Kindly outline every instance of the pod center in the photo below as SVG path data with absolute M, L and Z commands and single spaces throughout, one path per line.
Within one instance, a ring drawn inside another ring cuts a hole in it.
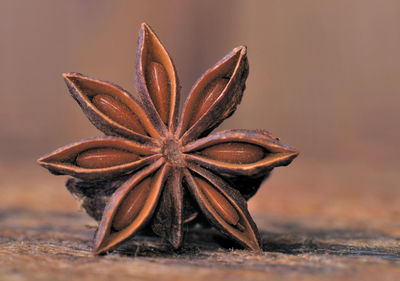
M 168 162 L 173 166 L 180 167 L 184 167 L 184 162 L 183 155 L 177 140 L 176 139 L 171 137 L 165 140 L 163 146 L 162 151 L 163 155 Z

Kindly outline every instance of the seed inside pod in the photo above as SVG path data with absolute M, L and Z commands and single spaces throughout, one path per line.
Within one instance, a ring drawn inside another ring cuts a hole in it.
M 220 161 L 225 162 L 241 164 L 247 164 L 256 162 L 264 158 L 265 153 L 262 147 L 257 145 L 239 142 L 229 142 L 213 145 L 202 150 L 201 154 L 209 158 Z
M 217 213 L 228 223 L 234 226 L 238 224 L 239 216 L 235 209 L 229 201 L 217 190 L 207 182 L 200 178 L 195 178 L 196 182 L 201 188 L 205 196 L 212 206 Z
M 151 62 L 147 69 L 146 73 L 148 89 L 151 98 L 156 109 L 160 115 L 161 118 L 164 123 L 167 123 L 170 103 L 170 89 L 168 77 L 167 73 L 164 67 L 159 63 L 155 62 Z
M 90 149 L 83 152 L 78 155 L 75 161 L 77 166 L 84 168 L 105 168 L 119 165 L 127 163 L 133 162 L 139 159 L 139 156 L 133 153 L 126 151 L 117 149 L 109 148 L 93 148 L 95 149 Z
M 146 197 L 148 193 L 151 182 L 150 176 L 142 181 L 129 192 L 121 204 L 114 217 L 113 222 L 113 227 L 116 231 L 120 231 L 132 223 L 139 213 L 139 212 L 143 207 L 146 201 Z
M 218 98 L 221 94 L 226 85 L 229 81 L 229 79 L 223 78 L 218 78 L 213 81 L 206 87 L 201 95 L 202 97 L 198 102 L 199 106 L 197 110 L 193 115 L 192 119 L 191 124 L 194 124 L 197 120 L 201 118 L 202 116 Z
M 116 122 L 125 127 L 132 130 L 137 133 L 141 134 L 146 135 L 146 133 L 143 127 L 133 112 L 124 104 L 110 95 L 98 94 L 92 98 L 92 102 L 96 107 L 98 109 L 103 113 Z

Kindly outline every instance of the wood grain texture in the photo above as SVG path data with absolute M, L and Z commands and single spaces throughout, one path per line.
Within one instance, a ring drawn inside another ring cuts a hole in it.
M 92 247 L 91 242 L 95 228 L 93 222 L 86 214 L 75 212 L 43 212 L 18 208 L 0 209 L 0 280 L 111 280 L 195 280 L 265 280 L 278 278 L 288 280 L 349 280 L 397 280 L 400 276 L 400 238 L 373 229 L 353 227 L 351 224 L 344 228 L 333 226 L 311 218 L 298 219 L 293 217 L 263 216 L 257 218 L 263 240 L 263 252 L 259 254 L 248 251 L 220 248 L 215 241 L 223 244 L 227 242 L 214 230 L 196 230 L 189 233 L 185 247 L 178 252 L 171 250 L 170 246 L 155 238 L 140 236 L 126 243 L 117 251 L 105 256 L 96 257 L 91 254 Z
M 129 241 L 117 252 L 104 256 L 96 257 L 92 255 L 92 240 L 97 223 L 78 209 L 77 204 L 64 185 L 66 178 L 53 177 L 33 163 L 3 166 L 0 170 L 0 190 L 5 196 L 0 196 L 0 280 L 92 280 L 211 280 L 352 280 L 381 281 L 400 280 L 400 195 L 397 167 L 387 166 L 373 169 L 342 163 L 338 166 L 324 163 L 324 167 L 330 174 L 319 173 L 316 165 L 300 158 L 295 169 L 282 169 L 265 182 L 255 197 L 249 201 L 250 209 L 259 228 L 263 244 L 263 252 L 259 254 L 217 246 L 215 240 L 226 246 L 230 245 L 213 231 L 191 232 L 181 252 L 174 252 L 159 240 L 141 236 Z M 23 177 L 15 177 L 15 171 L 25 171 Z

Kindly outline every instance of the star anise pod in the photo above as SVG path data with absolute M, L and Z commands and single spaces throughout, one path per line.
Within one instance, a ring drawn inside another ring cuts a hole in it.
M 174 65 L 165 49 L 148 25 L 142 24 L 140 32 L 137 59 L 136 84 L 139 95 L 139 100 L 117 85 L 77 73 L 68 73 L 63 75 L 70 92 L 91 122 L 107 136 L 83 140 L 61 148 L 39 159 L 38 163 L 55 174 L 67 174 L 89 183 L 102 184 L 125 181 L 113 191 L 108 199 L 95 236 L 94 253 L 99 254 L 112 249 L 144 227 L 149 227 L 176 248 L 181 247 L 183 236 L 183 225 L 201 213 L 211 225 L 246 248 L 260 250 L 260 239 L 257 228 L 249 214 L 246 200 L 254 194 L 261 182 L 274 167 L 288 164 L 298 155 L 298 151 L 284 144 L 265 130 L 228 130 L 208 135 L 211 131 L 234 112 L 241 99 L 248 73 L 248 64 L 245 46 L 237 47 L 211 68 L 205 72 L 193 87 L 185 103 L 182 115 L 179 115 L 179 85 Z

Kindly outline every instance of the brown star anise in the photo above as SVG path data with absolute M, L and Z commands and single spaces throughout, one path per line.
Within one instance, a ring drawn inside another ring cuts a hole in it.
M 150 227 L 154 233 L 162 237 L 176 248 L 181 247 L 183 236 L 183 225 L 201 214 L 217 229 L 246 248 L 260 250 L 260 238 L 256 226 L 248 212 L 246 200 L 254 194 L 262 181 L 274 167 L 288 164 L 298 155 L 298 151 L 284 144 L 265 130 L 227 130 L 209 135 L 222 121 L 232 115 L 241 99 L 248 73 L 246 46 L 237 47 L 214 66 L 203 74 L 192 89 L 186 101 L 182 115 L 179 117 L 179 86 L 175 68 L 169 56 L 157 37 L 147 24 L 142 24 L 140 32 L 137 59 L 136 83 L 140 99 L 135 98 L 117 85 L 76 73 L 68 73 L 63 75 L 71 94 L 92 123 L 107 136 L 84 140 L 61 148 L 39 159 L 39 164 L 56 174 L 66 174 L 98 185 L 125 180 L 108 198 L 94 241 L 94 254 L 100 254 L 113 248 L 145 227 Z

